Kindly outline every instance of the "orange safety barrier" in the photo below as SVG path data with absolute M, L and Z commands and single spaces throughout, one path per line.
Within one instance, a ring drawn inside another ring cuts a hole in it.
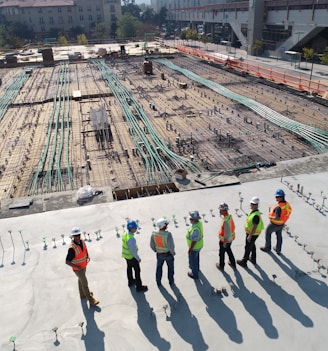
M 292 74 L 276 70 L 256 64 L 251 63 L 239 60 L 228 55 L 211 53 L 198 49 L 192 48 L 182 45 L 178 45 L 177 49 L 182 52 L 202 59 L 220 64 L 240 72 L 242 75 L 247 74 L 257 77 L 272 81 L 278 84 L 282 84 L 293 88 L 300 91 L 318 95 L 326 99 L 328 95 L 328 85 L 319 81 L 306 78 L 302 76 L 296 76 Z

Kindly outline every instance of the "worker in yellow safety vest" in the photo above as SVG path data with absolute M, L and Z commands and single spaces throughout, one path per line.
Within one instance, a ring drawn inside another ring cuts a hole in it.
M 126 259 L 127 265 L 127 270 L 128 286 L 131 287 L 136 286 L 136 292 L 144 292 L 148 290 L 148 288 L 146 285 L 142 285 L 141 276 L 140 271 L 141 273 L 140 265 L 141 259 L 138 254 L 138 247 L 134 235 L 137 231 L 139 227 L 138 226 L 137 222 L 133 220 L 129 220 L 127 224 L 127 228 L 128 232 L 125 232 L 122 236 L 122 257 Z M 134 271 L 134 276 L 132 275 Z
M 274 231 L 276 233 L 277 241 L 276 245 L 274 249 L 279 256 L 281 254 L 282 242 L 282 230 L 284 225 L 290 217 L 292 211 L 292 207 L 290 205 L 285 199 L 285 193 L 282 189 L 278 189 L 275 193 L 277 204 L 271 209 L 269 209 L 269 218 L 270 222 L 266 229 L 266 235 L 265 240 L 266 238 L 265 246 L 260 248 L 263 251 L 269 253 L 271 250 L 271 235 Z
M 166 218 L 161 218 L 155 223 L 159 231 L 153 231 L 150 241 L 150 246 L 153 251 L 156 252 L 157 263 L 156 270 L 156 278 L 157 286 L 160 288 L 161 284 L 163 265 L 165 261 L 168 269 L 168 280 L 170 285 L 174 285 L 174 263 L 175 247 L 173 238 L 171 233 L 167 229 L 169 222 Z
M 186 237 L 188 248 L 189 267 L 191 270 L 191 272 L 188 272 L 188 276 L 193 279 L 198 279 L 198 274 L 200 265 L 199 261 L 200 261 L 199 257 L 200 251 L 203 246 L 203 224 L 200 220 L 201 218 L 198 211 L 193 211 L 189 213 L 189 218 L 192 226 L 187 229 Z
M 243 259 L 236 261 L 240 266 L 247 267 L 248 260 L 256 266 L 256 247 L 255 243 L 264 228 L 264 226 L 260 211 L 259 210 L 259 202 L 260 202 L 259 198 L 255 196 L 250 201 L 250 210 L 247 216 L 245 226 L 246 237 L 245 240 L 245 249 Z

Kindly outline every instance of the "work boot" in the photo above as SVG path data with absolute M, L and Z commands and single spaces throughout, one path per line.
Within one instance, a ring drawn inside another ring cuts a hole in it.
M 234 265 L 230 262 L 227 263 L 235 270 L 236 269 L 237 269 L 236 265 Z
M 269 253 L 271 250 L 266 248 L 267 247 L 261 247 L 260 249 L 261 251 Z
M 253 262 L 253 265 L 256 265 L 256 260 L 254 258 L 250 258 L 249 260 L 252 264 Z
M 243 267 L 247 268 L 247 263 L 243 260 L 237 260 L 237 264 L 238 264 Z
M 224 268 L 219 265 L 219 263 L 216 263 L 216 268 L 222 272 L 224 271 Z
M 139 292 L 144 292 L 148 290 L 148 287 L 143 285 L 142 286 L 136 287 L 136 291 Z

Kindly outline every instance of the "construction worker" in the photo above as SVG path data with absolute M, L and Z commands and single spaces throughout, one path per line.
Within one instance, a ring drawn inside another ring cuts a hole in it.
M 85 242 L 81 238 L 81 230 L 77 227 L 73 227 L 71 231 L 72 241 L 67 254 L 66 260 L 66 264 L 72 267 L 74 272 L 78 278 L 78 284 L 80 296 L 81 299 L 87 298 L 89 300 L 90 306 L 95 306 L 99 304 L 99 301 L 93 297 L 93 293 L 89 290 L 88 283 L 86 276 L 86 267 L 90 260 Z
M 277 189 L 275 193 L 277 203 L 271 210 L 269 207 L 269 218 L 270 222 L 266 229 L 265 235 L 265 246 L 260 248 L 263 251 L 269 253 L 271 250 L 271 234 L 275 231 L 277 239 L 276 245 L 274 249 L 279 256 L 281 254 L 282 240 L 282 230 L 284 225 L 289 218 L 292 211 L 290 204 L 285 200 L 285 192 L 281 189 Z
M 122 235 L 122 257 L 126 259 L 127 265 L 127 270 L 128 286 L 131 287 L 136 285 L 136 292 L 143 292 L 148 290 L 148 286 L 142 285 L 140 274 L 140 264 L 141 260 L 138 254 L 138 247 L 134 235 L 137 231 L 138 225 L 135 220 L 130 220 L 127 224 L 127 228 L 128 232 Z M 133 270 L 134 274 L 135 278 L 133 276 Z
M 232 252 L 231 247 L 232 242 L 235 238 L 235 226 L 234 221 L 231 215 L 228 211 L 229 211 L 229 206 L 225 203 L 220 203 L 219 208 L 220 216 L 222 217 L 222 221 L 220 229 L 218 234 L 219 238 L 219 254 L 220 262 L 215 265 L 220 271 L 224 271 L 225 261 L 225 253 L 227 253 L 229 258 L 229 265 L 234 269 L 236 269 L 236 263 L 235 258 Z
M 187 243 L 188 247 L 189 267 L 191 270 L 191 272 L 188 272 L 188 276 L 193 279 L 198 279 L 199 266 L 200 266 L 199 262 L 200 258 L 199 259 L 200 251 L 203 246 L 203 225 L 199 218 L 201 218 L 198 211 L 193 211 L 189 213 L 189 218 L 192 226 L 188 228 L 186 236 Z
M 245 242 L 245 249 L 243 259 L 237 261 L 238 264 L 244 267 L 247 267 L 247 260 L 251 261 L 256 266 L 256 247 L 255 243 L 261 232 L 264 228 L 263 220 L 262 220 L 260 212 L 258 208 L 260 202 L 259 198 L 255 196 L 250 201 L 250 210 L 247 216 L 245 226 L 246 237 Z
M 150 242 L 150 246 L 153 251 L 156 252 L 157 261 L 156 274 L 156 278 L 157 286 L 159 287 L 161 286 L 162 272 L 164 262 L 166 262 L 168 270 L 168 276 L 169 284 L 172 285 L 174 284 L 174 257 L 175 253 L 174 248 L 175 247 L 173 238 L 171 232 L 167 231 L 167 229 L 169 222 L 164 218 L 160 218 L 156 223 L 158 230 L 153 232 L 151 236 Z

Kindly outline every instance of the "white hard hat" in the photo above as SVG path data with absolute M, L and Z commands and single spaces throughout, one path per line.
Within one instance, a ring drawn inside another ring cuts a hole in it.
M 169 224 L 169 221 L 168 220 L 164 218 L 161 218 L 157 220 L 156 224 L 159 229 L 161 229 L 165 227 Z
M 254 196 L 256 197 L 252 197 L 252 199 L 250 201 L 251 204 L 259 204 L 260 201 L 258 197 Z
M 71 231 L 71 235 L 73 236 L 76 235 L 80 235 L 81 233 L 80 229 L 77 227 L 73 227 Z

